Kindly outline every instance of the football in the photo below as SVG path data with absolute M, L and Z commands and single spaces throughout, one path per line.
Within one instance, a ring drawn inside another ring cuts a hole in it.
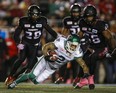
M 58 57 L 56 52 L 54 51 L 49 51 L 48 54 L 50 56 L 50 60 L 55 61 L 56 61 Z
M 55 61 L 59 58 L 56 56 L 58 55 L 54 54 L 50 57 L 50 60 Z
M 54 50 L 50 50 L 50 52 L 49 50 L 47 54 L 51 56 L 54 55 L 56 55 L 56 52 Z

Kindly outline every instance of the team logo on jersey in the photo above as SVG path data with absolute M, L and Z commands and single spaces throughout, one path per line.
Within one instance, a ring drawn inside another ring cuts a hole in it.
M 68 21 L 67 24 L 70 25 L 72 24 L 72 21 Z
M 30 24 L 25 24 L 24 27 L 30 27 Z
M 42 26 L 42 24 L 36 24 L 37 29 L 38 28 L 41 28 Z
M 86 31 L 88 29 L 86 27 L 82 27 L 82 30 Z

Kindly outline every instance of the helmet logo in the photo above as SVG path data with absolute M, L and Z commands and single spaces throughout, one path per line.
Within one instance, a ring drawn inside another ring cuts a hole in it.
M 42 28 L 42 24 L 36 24 L 36 27 L 40 28 L 41 26 Z
M 67 51 L 71 53 L 75 52 L 77 48 L 79 45 L 79 37 L 76 35 L 70 35 L 67 40 L 66 42 L 66 46 L 65 46 Z

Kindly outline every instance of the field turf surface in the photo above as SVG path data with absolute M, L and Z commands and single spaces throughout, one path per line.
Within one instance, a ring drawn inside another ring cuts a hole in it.
M 0 93 L 116 93 L 116 85 L 106 85 L 108 84 L 104 85 L 106 84 L 100 85 L 101 84 L 96 84 L 96 88 L 93 90 L 89 90 L 87 86 L 81 89 L 74 89 L 71 84 L 58 84 L 60 85 L 54 84 L 43 84 L 35 85 L 31 83 L 22 83 L 18 85 L 18 86 L 13 89 L 7 89 L 7 87 L 3 84 L 5 83 L 0 83 Z

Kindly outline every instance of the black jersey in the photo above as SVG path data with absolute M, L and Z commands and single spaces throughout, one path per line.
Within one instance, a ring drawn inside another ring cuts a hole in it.
M 19 34 L 23 31 L 23 35 L 22 40 L 23 42 L 23 40 L 29 43 L 35 44 L 40 42 L 40 39 L 42 35 L 43 29 L 44 28 L 55 37 L 57 36 L 54 36 L 56 35 L 55 31 L 52 31 L 52 30 L 47 23 L 47 19 L 46 18 L 41 16 L 41 17 L 36 20 L 37 21 L 33 21 L 28 17 L 22 17 L 19 21 L 19 25 L 16 30 L 14 36 L 14 38 L 17 44 L 18 43 L 21 41 L 20 38 Z M 55 33 L 55 35 L 54 34 Z
M 102 48 L 107 46 L 107 43 L 105 37 L 103 35 L 103 31 L 106 31 L 108 28 L 108 24 L 106 22 L 98 20 L 96 21 L 95 25 L 91 25 L 93 26 L 87 24 L 84 20 L 85 19 L 81 19 L 79 24 L 80 30 L 88 36 L 90 40 L 90 47 L 94 49 L 97 48 Z
M 70 34 L 73 35 L 74 34 L 78 35 L 78 33 L 80 30 L 79 23 L 82 18 L 81 16 L 80 18 L 75 20 L 76 19 L 74 19 L 70 16 L 66 17 L 65 17 L 63 21 L 64 27 L 70 30 Z M 88 38 L 84 35 L 80 41 L 81 41 L 80 44 L 81 42 L 81 46 L 84 52 L 85 52 L 88 46 Z
M 67 16 L 69 17 L 65 17 L 63 21 L 63 23 L 64 27 L 70 30 L 70 34 L 77 34 L 79 31 L 79 19 L 74 20 L 71 16 Z

